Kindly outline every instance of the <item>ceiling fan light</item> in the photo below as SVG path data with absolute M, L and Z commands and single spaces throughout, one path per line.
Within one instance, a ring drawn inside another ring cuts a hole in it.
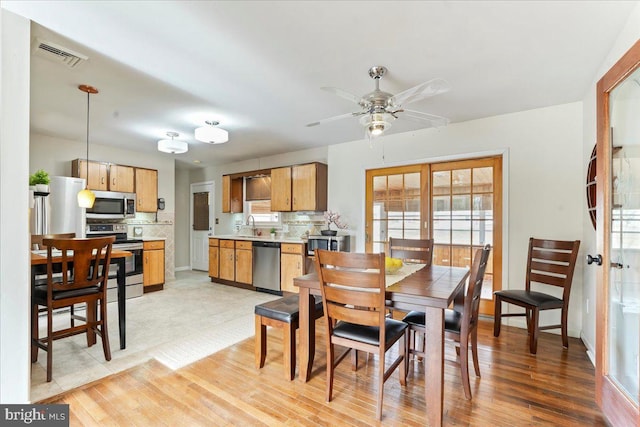
M 387 116 L 391 116 L 386 113 L 373 113 L 368 115 L 361 118 L 361 124 L 365 127 L 367 136 L 370 138 L 380 136 L 387 130 L 391 127 L 390 121 L 387 121 Z
M 207 125 L 200 127 L 195 129 L 195 139 L 199 141 L 214 144 L 226 143 L 229 139 L 228 135 L 228 131 L 218 127 L 216 127 L 219 122 L 215 121 L 206 121 Z

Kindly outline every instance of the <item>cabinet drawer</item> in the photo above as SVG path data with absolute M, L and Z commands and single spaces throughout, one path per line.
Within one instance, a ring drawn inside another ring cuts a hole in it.
M 157 241 L 147 241 L 143 242 L 143 249 L 145 250 L 164 249 L 165 245 L 165 241 L 163 240 L 159 240 Z
M 219 243 L 221 248 L 235 249 L 235 241 L 233 240 L 220 240 Z
M 252 250 L 252 242 L 250 241 L 236 241 L 236 249 L 251 250 Z
M 301 244 L 282 244 L 281 247 L 281 251 L 282 253 L 303 254 L 303 245 Z
M 209 246 L 219 246 L 219 239 L 215 238 L 209 238 Z

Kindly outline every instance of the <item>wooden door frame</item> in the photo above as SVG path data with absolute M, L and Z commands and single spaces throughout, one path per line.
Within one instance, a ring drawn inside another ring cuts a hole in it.
M 373 243 L 371 236 L 373 221 L 372 215 L 373 211 L 368 208 L 373 200 L 373 176 L 421 172 L 421 190 L 427 194 L 423 194 L 424 203 L 421 203 L 421 238 L 430 238 L 432 234 L 431 225 L 432 221 L 431 212 L 431 178 L 432 166 L 439 165 L 455 165 L 461 168 L 470 167 L 483 160 L 492 161 L 494 189 L 494 239 L 496 243 L 492 249 L 494 264 L 493 272 L 494 278 L 494 290 L 501 290 L 504 275 L 503 238 L 503 229 L 504 225 L 503 214 L 506 213 L 507 203 L 504 199 L 507 184 L 503 175 L 504 163 L 508 161 L 508 152 L 493 152 L 471 157 L 433 161 L 425 160 L 418 163 L 370 169 L 365 170 L 365 252 L 371 252 Z M 495 306 L 493 300 L 481 300 L 482 315 L 493 315 Z M 497 203 L 500 208 L 495 208 Z
M 597 113 L 597 141 L 596 156 L 597 160 L 596 185 L 597 189 L 596 204 L 596 241 L 597 253 L 602 255 L 602 271 L 596 275 L 596 342 L 596 401 L 612 425 L 621 425 L 635 419 L 638 424 L 638 407 L 609 379 L 608 338 L 609 299 L 610 259 L 611 210 L 612 206 L 611 193 L 602 191 L 611 183 L 611 168 L 608 161 L 612 156 L 610 133 L 609 100 L 610 92 L 629 75 L 640 67 L 640 40 L 638 40 L 611 68 L 597 83 L 596 103 Z

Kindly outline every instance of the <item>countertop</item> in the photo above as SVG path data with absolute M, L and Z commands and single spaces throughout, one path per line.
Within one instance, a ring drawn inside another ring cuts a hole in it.
M 303 244 L 307 241 L 300 238 L 290 237 L 276 237 L 274 240 L 270 235 L 264 236 L 249 236 L 230 234 L 228 235 L 218 235 L 210 236 L 210 238 L 213 238 L 229 240 L 236 240 L 259 241 L 265 241 L 285 243 Z
M 143 241 L 166 241 L 166 237 L 159 237 L 147 236 L 143 236 L 139 238 Z

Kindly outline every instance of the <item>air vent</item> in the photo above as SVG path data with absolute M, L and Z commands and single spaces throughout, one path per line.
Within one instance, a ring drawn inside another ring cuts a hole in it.
M 33 50 L 34 55 L 65 64 L 68 68 L 75 68 L 88 59 L 88 57 L 63 46 L 47 41 L 39 39 L 36 39 L 34 43 Z

